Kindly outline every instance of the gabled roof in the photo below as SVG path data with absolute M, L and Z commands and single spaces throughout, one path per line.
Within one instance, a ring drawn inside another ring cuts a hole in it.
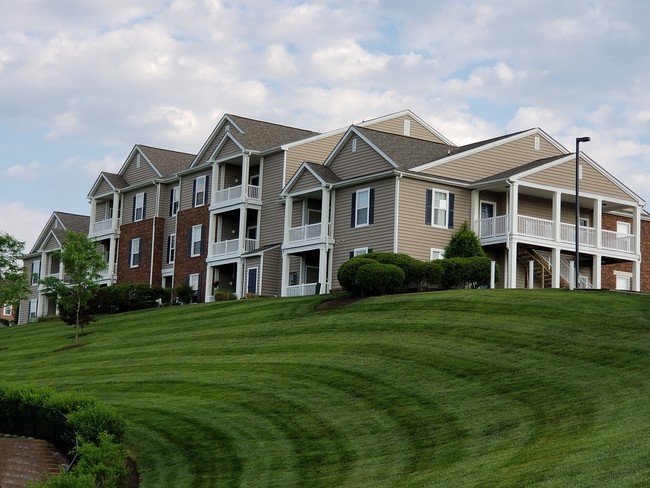
M 65 230 L 68 231 L 82 232 L 87 233 L 89 229 L 90 217 L 85 215 L 74 214 L 56 211 L 55 214 L 63 225 Z
M 36 241 L 31 251 L 32 254 L 37 252 L 49 236 L 52 235 L 61 243 L 66 232 L 69 231 L 81 232 L 87 234 L 89 229 L 90 221 L 89 216 L 56 211 L 51 215 Z
M 95 194 L 100 185 L 101 185 L 102 181 L 106 181 L 110 185 L 113 190 L 117 190 L 122 189 L 128 187 L 128 183 L 126 181 L 121 175 L 112 173 L 105 172 L 101 172 L 95 181 L 95 182 L 88 193 L 86 197 L 91 198 Z
M 455 144 L 434 128 L 425 121 L 419 117 L 409 109 L 406 109 L 401 111 L 366 120 L 355 125 L 362 127 L 366 127 L 388 120 L 408 116 L 414 119 L 431 133 L 440 139 L 444 143 L 455 147 Z
M 340 182 L 341 180 L 331 169 L 320 164 L 304 161 L 287 183 L 281 192 L 281 196 L 286 196 L 294 185 L 299 180 L 301 175 L 306 171 L 312 174 L 322 185 L 333 184 Z
M 139 150 L 158 172 L 162 178 L 169 178 L 174 176 L 174 174 L 188 168 L 194 159 L 196 155 L 187 153 L 141 145 L 136 145 Z
M 504 180 L 524 172 L 532 170 L 553 162 L 565 159 L 568 155 L 560 155 L 558 156 L 550 157 L 532 161 L 499 173 L 475 181 L 476 184 L 480 184 L 486 182 Z

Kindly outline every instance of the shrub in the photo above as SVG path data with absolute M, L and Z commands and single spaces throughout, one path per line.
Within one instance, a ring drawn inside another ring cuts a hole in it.
M 97 289 L 94 297 L 91 303 L 92 310 L 96 313 L 122 312 L 154 307 L 159 301 L 162 303 L 169 303 L 171 295 L 170 290 L 157 286 L 149 286 L 148 284 L 136 283 L 125 283 Z
M 436 288 L 440 287 L 442 280 L 444 269 L 443 260 L 432 260 L 434 261 L 424 262 L 423 265 L 423 288 L 427 289 Z
M 219 290 L 214 293 L 215 301 L 225 301 L 236 300 L 237 298 L 236 294 L 229 290 L 223 289 L 225 290 Z M 250 296 L 254 296 L 256 295 L 252 295 Z M 247 296 L 247 298 L 251 298 L 249 297 Z
M 449 242 L 445 248 L 444 253 L 445 259 L 461 257 L 461 258 L 480 257 L 485 257 L 486 254 L 482 247 L 479 237 L 469 227 L 468 223 L 464 222 L 460 228 L 453 234 Z
M 102 432 L 110 433 L 114 437 L 116 442 L 122 442 L 125 429 L 125 425 L 123 419 L 111 408 L 105 405 L 94 404 L 68 414 L 68 423 L 84 441 L 98 444 Z
M 195 292 L 192 287 L 187 284 L 183 284 L 174 288 L 174 295 L 183 303 L 187 304 L 192 303 L 194 296 Z
M 397 266 L 392 264 L 384 264 L 375 262 L 363 265 L 357 270 L 356 280 L 362 292 L 366 296 L 371 296 L 388 294 L 397 292 L 401 290 L 404 282 L 405 275 L 403 270 Z
M 491 285 L 490 284 L 491 260 L 487 257 L 473 257 L 469 258 L 457 258 L 445 259 L 440 261 L 443 267 L 442 284 L 443 288 L 477 288 Z M 498 266 L 497 268 L 497 280 L 498 278 Z
M 337 272 L 337 279 L 343 288 L 348 291 L 353 291 L 357 278 L 357 270 L 362 266 L 367 264 L 376 263 L 377 261 L 367 258 L 366 255 L 362 255 L 351 258 L 340 266 Z
M 364 256 L 383 264 L 391 264 L 397 266 L 404 272 L 405 278 L 402 287 L 420 290 L 425 271 L 424 266 L 425 263 L 404 253 L 370 253 Z

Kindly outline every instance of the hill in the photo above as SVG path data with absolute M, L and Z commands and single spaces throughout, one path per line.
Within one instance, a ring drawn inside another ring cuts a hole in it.
M 341 308 L 315 310 L 326 297 L 251 300 L 174 307 L 101 317 L 74 348 L 74 330 L 56 321 L 0 330 L 0 355 L 4 381 L 82 390 L 117 408 L 129 421 L 127 441 L 137 461 L 144 488 L 163 487 L 484 487 L 649 486 L 650 478 L 650 296 L 631 294 L 553 290 L 465 290 L 362 299 Z

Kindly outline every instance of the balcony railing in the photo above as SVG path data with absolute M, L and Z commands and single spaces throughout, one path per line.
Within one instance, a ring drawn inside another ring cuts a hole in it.
M 239 254 L 239 247 L 240 239 L 233 239 L 229 240 L 219 241 L 212 243 L 210 251 L 210 257 L 221 257 Z M 248 252 L 257 248 L 258 246 L 256 239 L 244 239 L 244 245 L 243 252 Z
M 91 232 L 94 235 L 109 233 L 113 228 L 114 220 L 116 220 L 112 218 L 92 223 Z
M 242 184 L 237 186 L 231 187 L 221 190 L 214 191 L 213 204 L 217 206 L 222 206 L 242 202 L 243 200 L 243 188 Z M 248 185 L 247 195 L 248 199 L 260 201 L 260 186 Z
M 316 239 L 320 238 L 322 223 L 313 224 L 296 227 L 289 229 L 289 242 L 298 242 Z
M 287 290 L 286 296 L 289 297 L 304 296 L 315 295 L 318 287 L 318 283 L 309 283 L 305 284 L 288 286 L 286 292 Z
M 519 215 L 517 222 L 517 231 L 519 235 L 552 241 L 556 240 L 555 230 L 557 225 L 554 221 Z M 635 235 L 605 230 L 601 230 L 601 248 L 611 250 L 625 252 L 635 252 Z M 478 235 L 482 239 L 498 238 L 506 236 L 510 230 L 508 225 L 509 219 L 507 215 L 477 220 Z M 580 226 L 579 231 L 580 245 L 587 247 L 597 247 L 597 231 L 594 227 Z M 559 236 L 559 242 L 571 244 L 575 243 L 575 224 L 560 223 Z

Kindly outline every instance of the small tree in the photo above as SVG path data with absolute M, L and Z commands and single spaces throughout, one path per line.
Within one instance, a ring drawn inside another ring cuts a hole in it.
M 0 232 L 0 306 L 15 304 L 28 295 L 29 291 L 28 281 L 23 268 L 19 261 L 23 257 L 24 244 L 5 232 Z
M 465 221 L 462 225 L 452 236 L 444 251 L 444 255 L 445 259 L 452 258 L 486 257 L 486 254 L 481 245 L 480 240 L 476 233 L 470 229 L 468 223 Z
M 45 286 L 45 294 L 55 299 L 64 315 L 70 317 L 66 322 L 75 326 L 75 343 L 78 343 L 79 328 L 83 336 L 83 328 L 88 322 L 88 317 L 84 315 L 84 311 L 98 285 L 96 282 L 100 276 L 100 273 L 106 269 L 107 265 L 97 248 L 96 243 L 89 239 L 86 234 L 70 231 L 66 235 L 60 256 L 64 271 L 64 281 L 52 276 L 41 281 Z

